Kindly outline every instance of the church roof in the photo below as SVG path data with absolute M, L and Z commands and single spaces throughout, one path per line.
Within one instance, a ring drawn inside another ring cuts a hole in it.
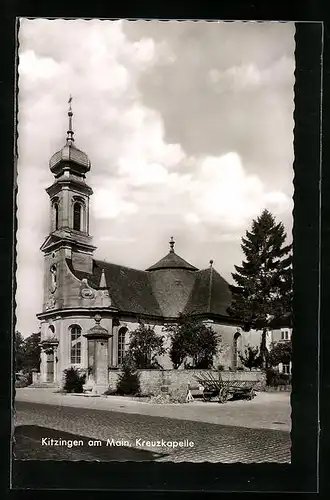
M 171 269 L 175 268 L 192 270 L 197 271 L 197 268 L 190 264 L 182 258 L 176 254 L 174 253 L 168 253 L 168 254 L 156 263 L 148 268 L 147 271 L 150 271 L 162 269 Z
M 174 252 L 174 245 L 175 243 L 172 236 L 170 243 L 170 250 L 168 254 L 156 263 L 149 267 L 146 271 L 152 271 L 162 269 L 186 269 L 196 271 L 198 269 L 186 261 Z
M 188 315 L 193 314 L 212 314 L 224 316 L 228 316 L 227 309 L 231 302 L 231 293 L 227 281 L 211 266 L 211 267 L 197 272 L 195 283 L 184 311 L 184 314 Z
M 98 289 L 100 282 L 102 270 L 104 270 L 107 285 L 113 305 L 123 312 L 129 312 L 137 314 L 145 314 L 155 316 L 162 316 L 159 306 L 153 294 L 153 291 L 147 273 L 144 271 L 102 261 L 93 261 L 93 274 L 89 274 L 79 271 L 73 270 L 71 260 L 68 263 L 72 271 L 80 279 L 87 278 L 88 283 L 94 288 Z
M 198 270 L 171 252 L 169 265 L 178 263 L 178 267 L 170 267 L 165 263 L 164 267 L 151 266 L 155 269 L 168 269 L 168 272 L 159 274 L 148 271 L 139 270 L 115 264 L 97 260 L 93 260 L 93 271 L 91 275 L 84 272 L 75 270 L 71 260 L 67 260 L 68 266 L 79 280 L 86 278 L 92 288 L 100 289 L 105 286 L 108 290 L 113 306 L 123 313 L 151 316 L 161 318 L 176 318 L 181 313 L 188 315 L 211 315 L 228 317 L 227 309 L 231 301 L 231 295 L 228 283 L 211 265 L 208 269 Z M 186 264 L 182 269 L 181 260 Z

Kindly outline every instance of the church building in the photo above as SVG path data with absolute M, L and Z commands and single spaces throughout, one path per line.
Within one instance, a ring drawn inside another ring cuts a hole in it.
M 94 259 L 95 248 L 89 229 L 90 203 L 93 192 L 87 181 L 87 175 L 91 168 L 91 163 L 86 153 L 76 147 L 72 125 L 72 109 L 69 105 L 69 124 L 65 146 L 51 157 L 49 165 L 55 181 L 46 189 L 50 202 L 50 232 L 41 247 L 44 257 L 44 296 L 42 312 L 37 315 L 41 323 L 41 364 L 39 382 L 60 385 L 65 369 L 73 366 L 86 369 L 96 385 L 103 390 L 107 388 L 109 370 L 120 367 L 129 341 L 130 332 L 136 329 L 141 321 L 153 327 L 155 331 L 164 334 L 162 330 L 165 324 L 176 322 L 181 313 L 199 318 L 221 335 L 221 350 L 213 365 L 235 369 L 240 362 L 238 354 L 246 342 L 245 334 L 241 333 L 239 326 L 226 312 L 231 300 L 228 284 L 213 266 L 213 261 L 204 269 L 198 269 L 176 253 L 175 242 L 171 237 L 168 251 L 165 256 L 145 270 L 137 269 Z M 173 365 L 166 354 L 159 360 L 163 368 L 170 369 Z

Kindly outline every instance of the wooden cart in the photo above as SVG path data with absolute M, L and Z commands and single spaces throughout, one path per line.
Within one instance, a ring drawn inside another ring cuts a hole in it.
M 204 401 L 210 401 L 213 399 L 217 399 L 219 403 L 226 403 L 230 398 L 235 399 L 246 399 L 251 400 L 256 394 L 254 390 L 256 383 L 255 381 L 233 380 L 224 381 L 223 382 L 220 371 L 218 380 L 210 373 L 197 376 L 194 377 L 203 388 L 203 397 Z

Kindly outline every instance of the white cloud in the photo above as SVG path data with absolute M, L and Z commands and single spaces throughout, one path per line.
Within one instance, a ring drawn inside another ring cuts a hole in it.
M 243 65 L 239 67 L 234 67 L 230 68 L 225 72 L 225 76 L 229 79 L 235 88 L 239 88 L 259 85 L 261 80 L 261 73 L 258 69 L 255 64 L 249 64 L 247 65 Z
M 101 190 L 97 190 L 94 205 L 95 215 L 100 218 L 114 217 L 121 213 L 134 213 L 138 211 L 141 216 L 171 213 L 181 215 L 188 226 L 193 227 L 204 225 L 215 224 L 229 234 L 229 230 L 245 228 L 251 219 L 259 215 L 264 208 L 270 208 L 277 216 L 290 208 L 291 200 L 287 195 L 279 191 L 268 191 L 257 174 L 247 174 L 239 154 L 231 152 L 219 157 L 210 157 L 194 158 L 195 164 L 194 173 L 187 174 L 171 173 L 159 164 L 123 159 L 119 161 L 120 167 L 119 171 L 122 176 L 121 180 L 115 184 L 111 181 L 105 182 Z M 192 164 L 192 158 L 188 158 L 187 162 Z
M 243 64 L 236 66 L 232 66 L 224 70 L 220 70 L 217 68 L 211 68 L 208 72 L 208 76 L 210 83 L 216 87 L 220 92 L 227 91 L 254 90 L 261 87 L 278 85 L 290 83 L 292 86 L 294 82 L 294 57 L 283 56 L 265 68 L 259 68 L 255 63 Z
M 264 198 L 265 203 L 271 210 L 273 206 L 277 212 L 281 213 L 292 208 L 293 204 L 293 200 L 286 195 L 282 192 L 276 191 L 272 191 L 266 194 L 265 193 Z
M 199 217 L 194 213 L 190 212 L 185 215 L 185 220 L 189 223 L 194 225 L 199 223 L 200 221 Z
M 120 192 L 116 191 L 113 186 L 106 186 L 106 183 L 104 188 L 95 189 L 95 196 L 93 199 L 92 210 L 94 215 L 96 219 L 109 219 L 115 218 L 122 214 L 132 214 L 138 211 L 138 208 L 136 204 L 127 200 L 122 197 Z
M 155 49 L 155 44 L 153 40 L 149 38 L 142 38 L 140 41 L 133 43 L 132 47 L 134 54 L 134 56 L 139 63 L 150 63 L 154 59 L 156 54 Z
M 185 154 L 179 144 L 169 144 L 164 141 L 164 129 L 162 120 L 160 115 L 151 109 L 144 106 L 137 100 L 131 107 L 125 110 L 119 118 L 120 126 L 126 131 L 126 135 L 123 137 L 121 146 L 120 157 L 121 161 L 126 162 L 130 160 L 135 161 L 142 161 L 163 164 L 164 167 L 171 167 L 183 160 Z
M 61 64 L 58 63 L 53 59 L 49 57 L 38 57 L 33 50 L 28 50 L 21 53 L 19 57 L 19 62 L 18 69 L 19 75 L 35 82 L 41 80 L 53 78 L 60 75 L 60 73 L 64 71 L 64 69 Z
M 166 169 L 161 165 L 157 163 L 148 163 L 141 161 L 134 161 L 134 159 L 128 159 L 124 158 L 119 160 L 119 166 L 120 164 L 119 173 L 126 176 L 127 176 L 127 181 L 134 185 L 138 186 L 148 184 L 156 184 L 163 183 L 166 179 L 168 174 Z
M 205 223 L 217 221 L 221 226 L 229 228 L 246 226 L 248 222 L 269 205 L 277 213 L 281 213 L 290 206 L 290 199 L 282 192 L 267 192 L 260 178 L 256 175 L 247 174 L 237 153 L 232 152 L 220 157 L 207 157 L 200 160 L 195 180 L 191 181 L 190 190 L 191 204 L 195 209 L 194 217 L 190 216 L 190 220 L 200 220 Z

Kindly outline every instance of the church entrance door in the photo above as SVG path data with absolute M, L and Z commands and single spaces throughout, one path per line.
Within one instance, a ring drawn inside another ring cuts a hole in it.
M 47 354 L 46 374 L 46 381 L 49 382 L 53 382 L 54 380 L 54 355 L 52 352 L 51 354 Z

